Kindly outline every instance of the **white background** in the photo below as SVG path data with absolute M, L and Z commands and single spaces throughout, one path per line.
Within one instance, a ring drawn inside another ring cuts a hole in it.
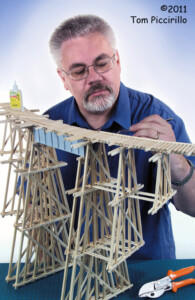
M 129 87 L 152 94 L 166 103 L 183 119 L 192 142 L 195 143 L 194 92 L 194 72 L 195 68 L 194 57 L 195 50 L 194 33 L 195 6 L 191 1 L 185 0 L 189 12 L 184 16 L 188 19 L 187 24 L 133 24 L 130 16 L 134 15 L 150 19 L 151 15 L 166 17 L 171 14 L 160 12 L 160 5 L 174 3 L 174 1 L 139 0 L 108 1 L 98 0 L 91 1 L 65 0 L 30 1 L 20 0 L 16 1 L 12 0 L 1 3 L 0 16 L 1 39 L 0 62 L 1 67 L 0 78 L 0 102 L 9 102 L 9 91 L 12 87 L 14 79 L 23 93 L 24 105 L 28 108 L 39 108 L 41 113 L 54 104 L 70 96 L 64 89 L 59 78 L 57 77 L 56 68 L 51 58 L 48 47 L 48 40 L 55 27 L 63 20 L 74 15 L 90 13 L 96 14 L 106 19 L 115 30 L 118 43 L 118 47 L 121 58 L 122 70 L 121 80 Z M 173 227 L 175 236 L 178 258 L 195 258 L 195 223 L 194 218 L 182 214 L 171 207 Z M 0 262 L 8 262 L 10 254 L 14 217 L 0 218 Z M 6 166 L 0 166 L 0 205 L 2 205 L 6 178 Z M 3 127 L 1 125 L 0 130 L 1 141 Z M 183 5 L 183 1 L 178 0 L 177 4 Z

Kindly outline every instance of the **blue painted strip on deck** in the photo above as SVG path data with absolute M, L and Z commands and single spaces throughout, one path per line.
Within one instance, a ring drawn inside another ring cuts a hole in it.
M 70 141 L 66 141 L 65 138 L 68 136 L 62 135 L 58 136 L 56 133 L 52 132 L 45 132 L 45 130 L 43 129 L 39 129 L 33 128 L 33 131 L 34 141 L 38 143 L 46 145 L 52 147 L 81 156 L 84 156 L 85 154 L 85 147 L 82 146 L 77 148 L 72 148 L 71 146 L 74 144 L 79 143 L 83 141 L 84 143 L 84 140 L 79 140 L 71 142 Z

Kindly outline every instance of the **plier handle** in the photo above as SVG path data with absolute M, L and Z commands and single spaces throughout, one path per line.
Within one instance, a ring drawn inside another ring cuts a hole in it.
M 174 280 L 179 277 L 183 276 L 192 272 L 195 270 L 195 266 L 192 266 L 185 268 L 175 271 L 170 270 L 167 272 L 167 276 L 159 280 L 147 283 L 142 286 L 139 292 L 139 297 L 143 297 L 156 298 L 161 296 L 165 291 L 171 290 L 176 293 L 178 289 L 184 286 L 192 284 L 195 284 L 195 279 L 192 278 L 177 282 L 171 282 Z

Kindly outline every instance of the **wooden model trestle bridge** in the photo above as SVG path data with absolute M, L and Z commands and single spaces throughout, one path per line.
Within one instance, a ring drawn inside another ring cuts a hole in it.
M 2 211 L 1 216 L 11 215 L 15 216 L 14 233 L 8 273 L 6 280 L 13 281 L 16 288 L 35 280 L 64 269 L 61 299 L 109 299 L 132 287 L 129 277 L 126 260 L 144 244 L 139 204 L 139 200 L 150 201 L 152 206 L 148 213 L 155 214 L 177 192 L 172 189 L 169 159 L 169 153 L 176 153 L 188 156 L 195 155 L 195 145 L 191 144 L 167 142 L 83 129 L 65 124 L 61 120 L 53 121 L 44 115 L 39 116 L 33 111 L 27 109 L 23 112 L 11 109 L 8 103 L 0 104 L 0 115 L 5 126 L 2 145 L 0 153 L 8 158 L 1 162 L 8 165 L 8 172 Z M 157 174 L 154 194 L 142 191 L 143 185 L 137 181 L 134 149 L 140 149 L 154 153 L 148 161 L 157 164 Z M 74 190 L 65 191 L 60 168 L 67 165 L 63 162 L 59 162 L 55 152 L 55 148 L 77 154 L 78 165 Z M 117 178 L 112 178 L 110 174 L 107 155 L 119 155 Z M 66 193 L 73 194 L 73 206 L 71 211 L 66 197 Z M 105 144 L 117 146 L 114 150 L 106 154 Z M 69 286 L 67 279 L 69 266 L 71 269 L 71 278 Z M 11 188 L 10 177 L 14 178 L 13 188 Z M 18 260 L 14 262 L 15 253 L 18 253 Z M 19 249 L 16 249 L 16 240 L 19 240 Z M 76 207 L 78 211 L 78 218 L 76 221 Z

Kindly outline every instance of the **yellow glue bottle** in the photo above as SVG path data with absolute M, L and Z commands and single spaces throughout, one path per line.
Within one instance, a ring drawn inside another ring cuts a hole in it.
M 21 110 L 23 111 L 24 110 L 23 107 L 22 94 L 21 90 L 19 90 L 17 85 L 15 81 L 14 82 L 13 88 L 14 89 L 10 90 L 10 104 L 11 108 Z

